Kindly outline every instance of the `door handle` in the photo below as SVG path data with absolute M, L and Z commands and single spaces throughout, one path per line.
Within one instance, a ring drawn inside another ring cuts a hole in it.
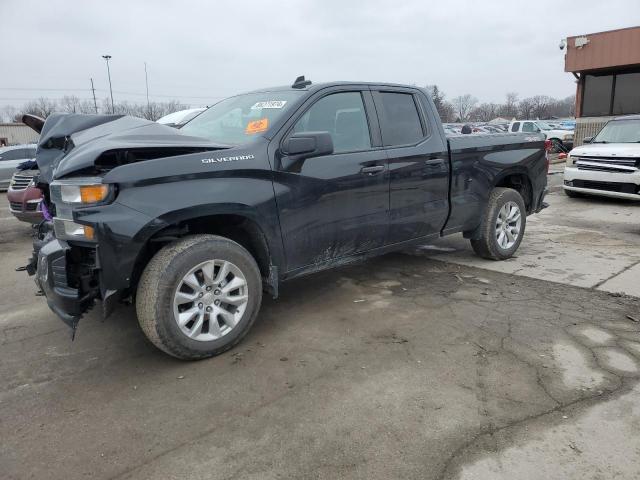
M 444 164 L 444 160 L 442 159 L 430 159 L 425 162 L 425 166 L 431 167 L 440 166 Z
M 369 175 L 373 175 L 377 173 L 381 172 L 385 170 L 385 166 L 383 165 L 375 165 L 377 166 L 364 167 L 361 169 L 361 173 Z

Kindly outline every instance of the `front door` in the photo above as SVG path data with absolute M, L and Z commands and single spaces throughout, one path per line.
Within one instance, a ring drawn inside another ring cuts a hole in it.
M 380 148 L 379 131 L 370 92 L 367 88 L 349 90 L 345 87 L 319 93 L 303 106 L 283 140 L 293 133 L 304 132 L 329 132 L 333 140 L 334 154 L 307 159 L 294 169 L 274 168 L 274 186 L 287 262 L 287 271 L 293 271 L 307 267 L 319 267 L 340 258 L 382 246 L 388 229 L 389 189 L 386 153 Z

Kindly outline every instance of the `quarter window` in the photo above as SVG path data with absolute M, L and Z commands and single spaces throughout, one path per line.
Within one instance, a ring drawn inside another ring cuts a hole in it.
M 423 130 L 416 104 L 412 94 L 391 92 L 380 92 L 379 97 L 382 110 L 381 114 L 383 145 L 388 146 L 409 145 L 418 143 L 425 136 Z
M 317 101 L 296 123 L 293 129 L 294 133 L 305 132 L 327 132 L 331 135 L 334 146 L 334 153 L 340 153 L 366 150 L 371 148 L 371 139 L 365 109 L 361 94 L 357 92 L 342 92 L 328 95 Z

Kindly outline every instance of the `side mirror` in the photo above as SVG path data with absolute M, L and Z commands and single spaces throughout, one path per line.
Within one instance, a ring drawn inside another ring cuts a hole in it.
M 334 150 L 332 138 L 329 132 L 303 132 L 295 133 L 287 139 L 283 147 L 283 153 L 290 157 L 295 157 L 298 159 L 309 158 L 332 154 Z
M 591 143 L 593 139 L 593 137 L 591 136 L 589 137 L 584 137 L 583 139 L 583 143 L 586 144 Z

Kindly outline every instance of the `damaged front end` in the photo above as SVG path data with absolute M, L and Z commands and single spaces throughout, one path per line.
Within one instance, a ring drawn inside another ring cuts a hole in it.
M 118 227 L 122 232 L 122 225 L 144 225 L 150 219 L 117 203 L 118 184 L 104 182 L 104 175 L 122 165 L 163 157 L 168 157 L 223 148 L 201 139 L 180 134 L 177 130 L 141 119 L 112 115 L 53 114 L 45 122 L 40 119 L 25 118 L 25 122 L 41 134 L 36 156 L 40 174 L 33 180 L 43 193 L 41 207 L 45 220 L 38 226 L 33 245 L 33 254 L 27 266 L 20 268 L 34 277 L 41 293 L 45 296 L 50 309 L 75 331 L 81 317 L 94 305 L 96 300 L 101 300 L 105 318 L 112 310 L 115 303 L 127 289 L 131 271 L 118 270 L 119 260 L 114 247 L 122 243 L 123 237 L 118 235 Z
M 71 247 L 68 242 L 55 238 L 52 222 L 45 221 L 40 226 L 33 244 L 34 248 L 31 260 L 25 269 L 31 275 L 35 275 L 35 280 L 41 292 L 45 296 L 50 309 L 75 331 L 79 320 L 83 314 L 93 306 L 95 299 L 100 297 L 97 272 L 99 268 L 95 249 Z

